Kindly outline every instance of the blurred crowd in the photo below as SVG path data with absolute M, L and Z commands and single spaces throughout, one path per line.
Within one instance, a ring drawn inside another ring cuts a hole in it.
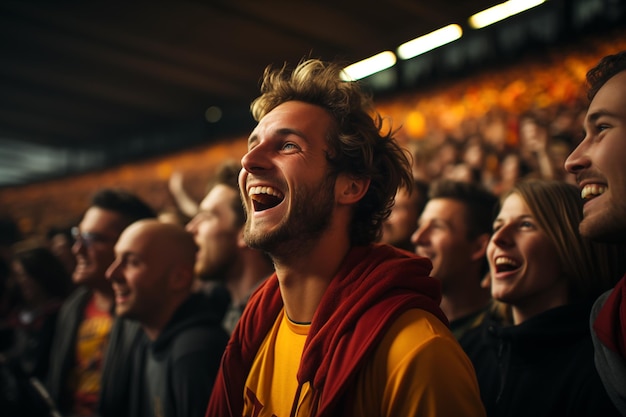
M 376 130 L 361 108 L 348 110 L 360 117 L 336 118 L 343 123 L 363 123 L 372 158 L 351 151 L 348 134 L 328 152 L 331 110 L 287 96 L 278 106 L 265 96 L 252 107 L 259 121 L 241 161 L 224 161 L 213 171 L 200 200 L 186 190 L 184 172 L 173 172 L 165 186 L 172 204 L 154 208 L 133 192 L 116 188 L 97 189 L 78 222 L 52 226 L 45 234 L 25 235 L 14 218 L 0 220 L 0 408 L 16 416 L 187 416 L 220 415 L 225 409 L 257 410 L 263 395 L 267 404 L 295 395 L 292 413 L 323 408 L 330 415 L 338 410 L 365 410 L 373 404 L 394 411 L 423 407 L 477 415 L 619 415 L 616 394 L 606 391 L 594 363 L 589 317 L 594 301 L 618 283 L 626 267 L 622 246 L 614 239 L 591 241 L 577 228 L 583 220 L 583 203 L 575 174 L 589 167 L 569 156 L 590 133 L 589 102 L 579 93 L 579 62 L 563 64 L 563 77 L 551 73 L 550 91 L 538 90 L 519 75 L 501 91 L 473 91 L 465 81 L 447 94 L 463 91 L 464 105 L 446 109 L 447 97 L 423 98 L 420 103 L 380 104 L 379 109 L 404 122 L 394 142 Z M 311 59 L 299 76 L 323 76 L 336 83 L 336 67 Z M 606 184 L 591 186 L 588 195 L 605 199 Z M 292 381 L 274 389 L 272 377 Z M 392 373 L 380 363 L 396 365 Z
M 528 111 L 520 115 L 512 115 L 503 111 L 493 110 L 483 119 L 465 121 L 454 134 L 431 133 L 427 139 L 409 141 L 407 146 L 412 152 L 414 159 L 414 177 L 428 182 L 442 178 L 479 183 L 498 195 L 508 190 L 518 180 L 524 178 L 554 179 L 572 182 L 572 175 L 565 173 L 564 160 L 581 137 L 581 122 L 586 108 L 581 104 L 572 107 L 560 105 L 533 111 Z

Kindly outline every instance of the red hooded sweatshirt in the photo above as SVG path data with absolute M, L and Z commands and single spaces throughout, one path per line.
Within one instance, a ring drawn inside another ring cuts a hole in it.
M 312 416 L 350 416 L 350 394 L 349 390 L 359 370 L 364 366 L 391 324 L 403 313 L 410 309 L 423 309 L 433 314 L 447 325 L 448 321 L 439 307 L 441 297 L 440 282 L 428 276 L 433 266 L 429 260 L 387 245 L 376 244 L 368 246 L 352 248 L 325 293 L 315 313 L 304 348 L 297 377 L 300 388 L 308 381 L 314 396 L 313 404 L 318 406 Z M 205 417 L 240 417 L 242 413 L 245 381 L 259 347 L 274 323 L 283 306 L 277 278 L 274 273 L 252 296 L 227 346 Z

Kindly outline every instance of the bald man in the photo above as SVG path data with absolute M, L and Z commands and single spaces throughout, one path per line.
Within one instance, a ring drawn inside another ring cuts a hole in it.
M 116 257 L 106 274 L 112 285 L 115 295 L 115 309 L 118 316 L 134 320 L 139 323 L 144 333 L 131 363 L 131 387 L 129 406 L 129 415 L 177 417 L 202 415 L 206 407 L 228 336 L 221 323 L 223 309 L 217 308 L 206 295 L 192 293 L 195 259 L 197 248 L 192 236 L 179 225 L 162 223 L 156 220 L 142 220 L 132 224 L 124 230 L 115 246 Z

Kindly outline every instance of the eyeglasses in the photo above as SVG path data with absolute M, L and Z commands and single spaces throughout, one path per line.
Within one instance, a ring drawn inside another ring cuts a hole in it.
M 95 243 L 102 243 L 114 240 L 113 238 L 98 233 L 90 232 L 81 232 L 78 227 L 72 227 L 71 232 L 73 239 L 78 242 L 87 247 L 91 246 Z

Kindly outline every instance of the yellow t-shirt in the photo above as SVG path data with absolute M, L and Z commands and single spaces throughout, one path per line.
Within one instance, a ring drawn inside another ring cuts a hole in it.
M 473 366 L 448 328 L 432 314 L 420 309 L 412 309 L 401 315 L 389 329 L 374 353 L 374 358 L 361 370 L 356 382 L 353 414 L 361 416 L 421 416 L 425 417 L 464 416 L 480 417 L 485 415 Z M 296 375 L 309 327 L 293 324 L 281 313 L 259 349 L 246 381 L 243 416 L 266 417 L 289 417 L 297 388 Z M 297 417 L 309 416 L 311 408 L 309 388 L 307 383 L 299 393 Z
M 256 417 L 289 416 L 294 400 L 298 386 L 296 376 L 303 350 L 310 326 L 295 324 L 289 320 L 282 309 L 274 325 L 266 337 L 257 353 L 246 382 L 243 415 Z M 308 382 L 301 390 L 298 403 L 301 405 L 303 401 L 310 399 Z

